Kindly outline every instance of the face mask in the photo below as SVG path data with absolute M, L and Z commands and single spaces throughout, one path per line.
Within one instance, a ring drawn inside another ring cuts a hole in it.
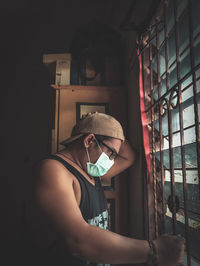
M 108 156 L 104 153 L 98 143 L 97 141 L 97 143 L 102 153 L 94 165 L 92 162 L 91 164 L 90 159 L 87 147 L 86 150 L 89 162 L 87 162 L 87 171 L 90 176 L 97 177 L 105 175 L 108 171 L 113 165 L 114 164 L 114 160 L 110 160 Z

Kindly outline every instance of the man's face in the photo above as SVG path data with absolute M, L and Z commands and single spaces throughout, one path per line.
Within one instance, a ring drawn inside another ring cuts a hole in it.
M 112 160 L 114 160 L 118 155 L 121 145 L 121 140 L 112 138 L 113 139 L 108 139 L 101 141 L 100 141 L 97 139 L 99 146 L 97 144 L 96 140 L 94 139 L 92 144 L 94 144 L 89 147 L 90 158 L 91 156 L 91 162 L 94 163 L 97 161 L 102 152 L 103 152 Z M 100 145 L 100 149 L 99 147 Z

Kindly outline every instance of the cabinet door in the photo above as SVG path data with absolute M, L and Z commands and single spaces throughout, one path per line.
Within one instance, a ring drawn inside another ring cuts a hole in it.
M 53 88 L 56 90 L 55 97 L 55 121 L 54 125 L 55 127 L 52 132 L 52 153 L 64 149 L 60 142 L 70 136 L 72 128 L 76 123 L 78 116 L 86 110 L 94 110 L 96 105 L 98 111 L 104 110 L 107 113 L 113 116 L 120 121 L 125 131 L 126 136 L 126 109 L 125 94 L 123 88 L 96 86 L 63 86 L 60 88 Z M 126 172 L 112 178 L 111 182 L 103 183 L 106 197 L 108 201 L 108 205 L 110 212 L 111 230 L 123 234 L 127 234 L 127 184 Z

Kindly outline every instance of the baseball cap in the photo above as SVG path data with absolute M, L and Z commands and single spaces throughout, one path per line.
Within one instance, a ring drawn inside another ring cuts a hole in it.
M 75 140 L 86 134 L 90 134 L 91 133 L 99 135 L 102 135 L 110 137 L 119 139 L 123 141 L 125 140 L 125 139 L 122 127 L 120 123 L 113 117 L 109 115 L 102 113 L 94 112 L 96 113 L 90 113 L 88 114 L 79 121 L 73 128 L 71 133 L 71 137 L 68 138 L 61 142 L 59 143 L 63 145 L 70 143 Z

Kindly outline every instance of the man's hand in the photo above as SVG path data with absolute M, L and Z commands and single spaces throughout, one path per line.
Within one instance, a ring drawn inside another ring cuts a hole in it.
M 160 236 L 158 239 L 153 241 L 155 248 L 157 252 L 157 257 L 158 265 L 161 266 L 175 266 L 182 265 L 182 260 L 184 252 L 184 238 L 180 237 L 180 236 L 164 234 L 165 235 Z

